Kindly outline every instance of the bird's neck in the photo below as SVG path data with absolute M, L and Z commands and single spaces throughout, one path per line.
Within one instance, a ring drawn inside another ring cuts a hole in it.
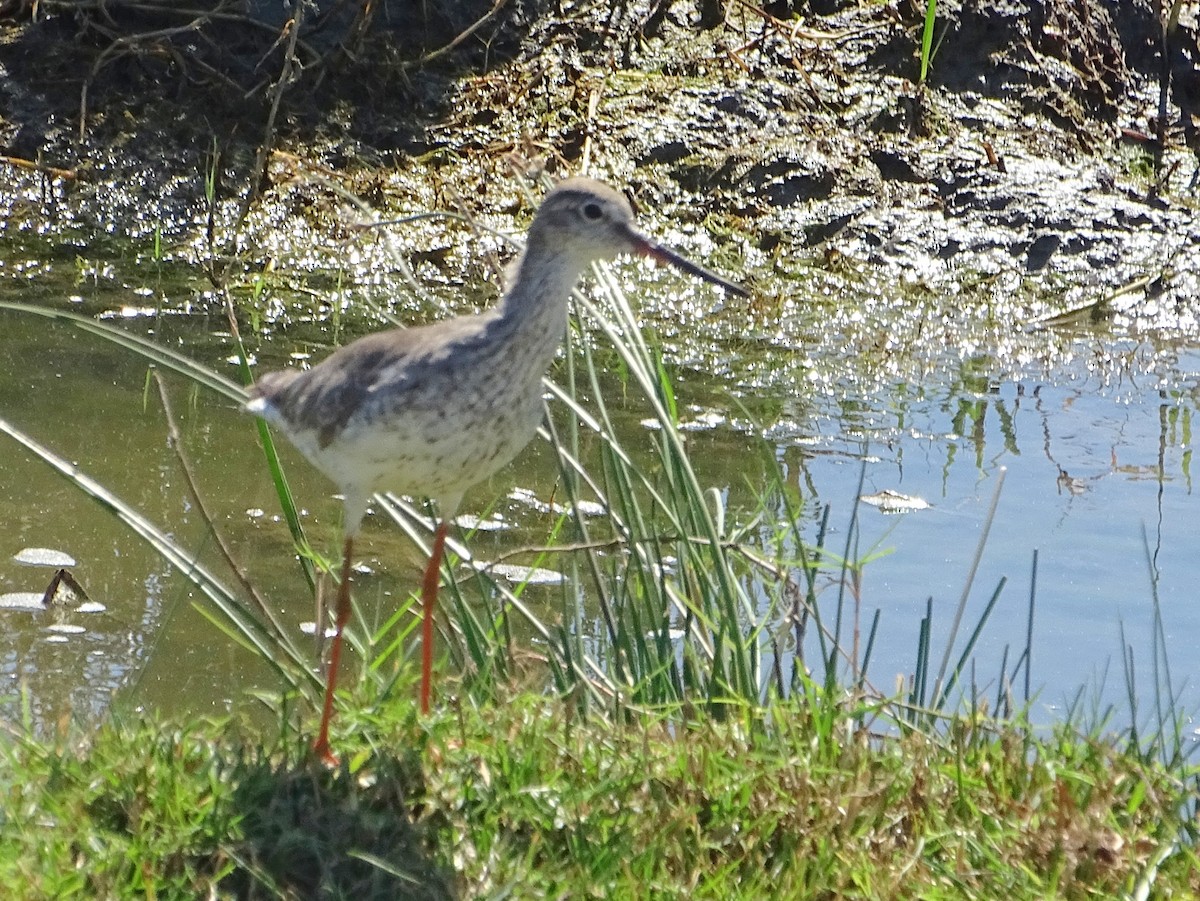
M 587 263 L 548 242 L 540 234 L 532 233 L 524 251 L 510 271 L 509 287 L 497 309 L 498 315 L 509 325 L 527 334 L 545 334 L 545 340 L 556 349 L 566 326 L 567 308 L 570 295 Z

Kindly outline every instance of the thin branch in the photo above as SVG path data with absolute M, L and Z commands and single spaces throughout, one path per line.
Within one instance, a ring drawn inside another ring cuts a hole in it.
M 304 68 L 295 55 L 304 13 L 311 0 L 296 0 L 293 15 L 286 27 L 290 33 L 282 67 L 277 81 L 272 93 L 271 103 L 263 138 L 259 147 L 249 189 L 243 202 L 238 219 L 239 223 L 244 221 L 254 200 L 259 196 L 261 183 L 265 176 L 268 159 L 274 139 L 276 119 L 283 95 L 294 76 L 295 70 Z
M 492 8 L 479 19 L 459 34 L 446 45 L 404 65 L 406 69 L 417 68 L 437 59 L 453 50 L 490 20 L 495 17 L 506 4 L 508 0 L 494 0 Z
M 73 181 L 76 177 L 76 169 L 62 169 L 22 158 L 3 155 L 0 155 L 0 162 L 17 168 L 48 174 L 56 178 Z

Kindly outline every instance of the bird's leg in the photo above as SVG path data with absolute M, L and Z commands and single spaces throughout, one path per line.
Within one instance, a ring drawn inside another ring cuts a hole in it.
M 422 649 L 422 676 L 420 692 L 420 710 L 423 715 L 428 714 L 430 707 L 433 647 L 433 630 L 435 607 L 440 581 L 440 569 L 448 527 L 447 523 L 443 520 L 437 525 L 430 557 L 422 581 L 423 626 Z
M 335 625 L 335 630 L 326 679 L 326 691 L 318 736 L 313 745 L 313 750 L 328 763 L 337 763 L 336 757 L 332 754 L 328 740 L 328 729 L 332 716 L 334 693 L 340 661 L 343 632 L 351 615 L 350 580 L 353 538 L 347 535 L 344 542 L 343 559 L 338 595 Z

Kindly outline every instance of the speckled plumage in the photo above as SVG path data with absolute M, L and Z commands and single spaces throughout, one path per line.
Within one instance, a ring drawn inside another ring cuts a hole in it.
M 368 336 L 342 349 L 312 370 L 273 373 L 260 380 L 257 390 L 266 403 L 262 413 L 283 428 L 295 445 L 316 466 L 338 484 L 346 499 L 346 528 L 355 532 L 371 493 L 382 490 L 435 498 L 444 515 L 452 515 L 467 487 L 497 471 L 521 449 L 535 431 L 541 416 L 541 379 L 565 328 L 565 312 L 545 325 L 557 335 L 541 361 L 527 361 L 503 352 L 505 332 L 516 332 L 513 321 L 492 312 L 471 318 Z
M 370 495 L 381 489 L 435 498 L 444 515 L 452 515 L 467 488 L 494 473 L 514 457 L 533 435 L 541 418 L 541 380 L 565 333 L 568 297 L 583 269 L 593 261 L 652 246 L 633 230 L 633 213 L 625 199 L 607 186 L 585 179 L 570 179 L 550 192 L 531 225 L 526 251 L 515 268 L 513 287 L 499 305 L 484 313 L 408 329 L 395 329 L 360 338 L 307 371 L 288 370 L 264 375 L 251 390 L 249 409 L 279 426 L 310 461 L 338 485 L 346 499 L 346 528 L 351 535 L 357 530 Z M 584 208 L 599 212 L 595 219 L 586 218 Z

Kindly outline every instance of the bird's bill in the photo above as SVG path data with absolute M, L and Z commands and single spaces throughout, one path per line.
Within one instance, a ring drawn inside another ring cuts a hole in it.
M 683 272 L 702 279 L 720 287 L 737 296 L 748 297 L 749 293 L 746 289 L 710 271 L 686 258 L 674 251 L 642 235 L 637 235 L 634 240 L 635 252 L 661 263 L 670 265 Z

